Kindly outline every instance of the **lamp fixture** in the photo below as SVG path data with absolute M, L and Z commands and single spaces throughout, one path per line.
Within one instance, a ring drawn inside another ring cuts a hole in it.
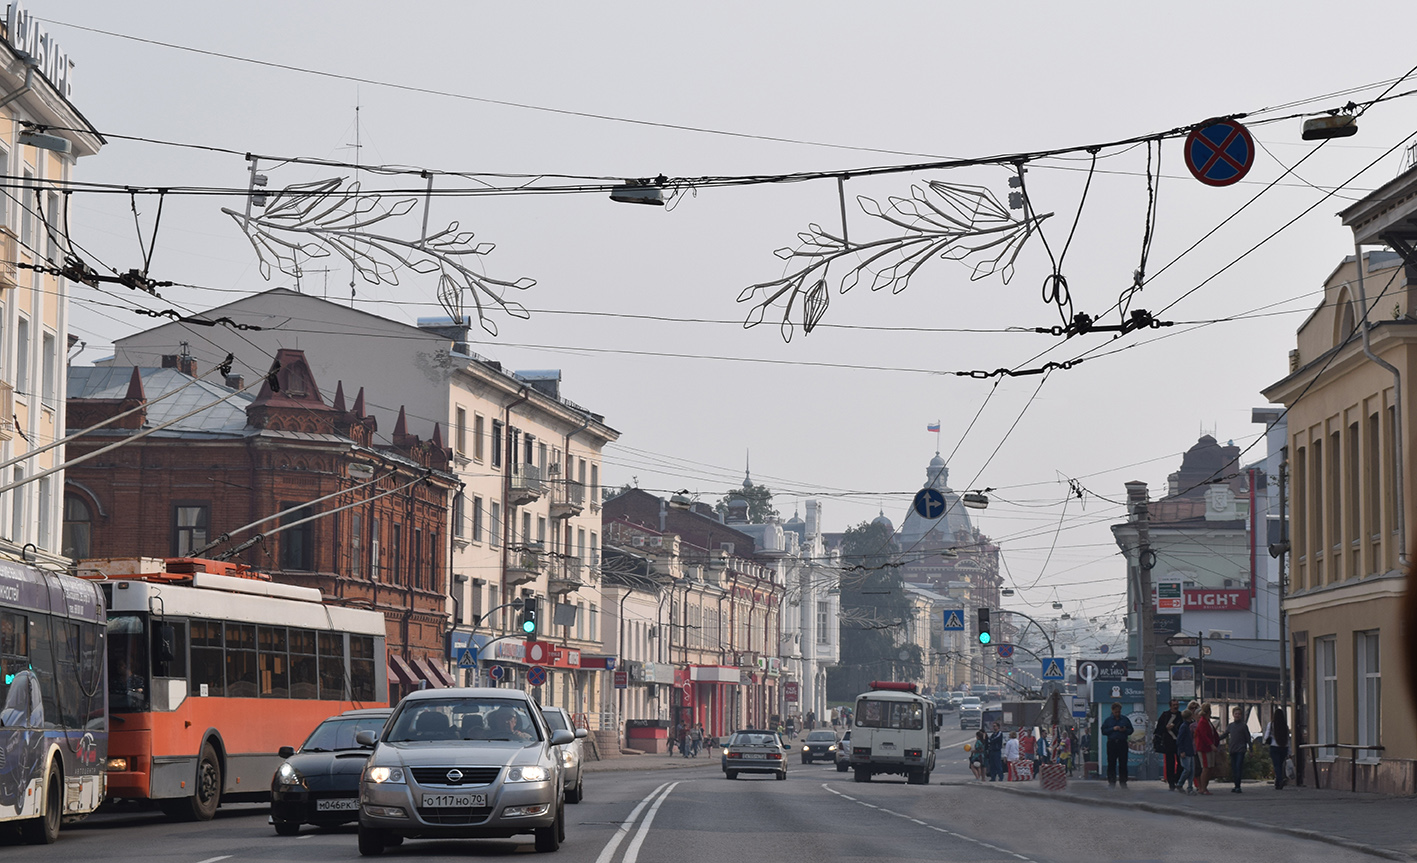
M 986 495 L 980 492 L 968 492 L 962 496 L 962 503 L 966 508 L 975 509 L 986 509 L 989 505 L 989 500 Z
M 1001 595 L 1007 597 L 1011 597 L 1015 595 L 1015 590 L 1012 588 L 1003 588 L 1001 591 Z
M 1303 125 L 1301 139 L 1306 141 L 1348 137 L 1355 135 L 1358 130 L 1355 115 L 1338 114 L 1334 115 L 1317 117 L 1306 120 Z
M 19 134 L 18 139 L 19 143 L 64 154 L 70 153 L 71 145 L 68 140 L 60 136 L 47 134 L 30 129 L 24 129 Z
M 663 183 L 668 179 L 661 175 L 653 181 L 646 180 L 628 181 L 621 185 L 613 188 L 610 193 L 610 199 L 614 202 L 650 205 L 655 206 L 663 206 L 667 203 L 664 196 Z

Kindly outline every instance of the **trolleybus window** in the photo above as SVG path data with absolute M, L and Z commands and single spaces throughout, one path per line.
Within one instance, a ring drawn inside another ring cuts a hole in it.
M 264 626 L 259 628 L 260 664 L 260 696 L 265 697 L 284 698 L 289 696 L 289 662 L 287 656 L 287 632 L 285 627 L 268 627 Z
M 372 636 L 351 635 L 349 639 L 351 656 L 350 660 L 351 696 L 355 701 L 374 701 L 376 697 L 376 667 L 374 659 L 374 640 Z
M 148 710 L 148 657 L 144 621 L 138 614 L 112 615 L 108 621 L 109 703 L 113 712 L 134 712 Z
M 319 657 L 320 697 L 329 700 L 338 700 L 346 697 L 345 672 L 345 657 L 343 637 L 340 633 L 322 631 L 318 633 Z
M 28 620 L 25 615 L 6 612 L 0 614 L 0 703 L 3 703 L 6 692 L 18 673 L 29 667 Z
M 255 625 L 226 623 L 225 627 L 226 649 L 226 693 L 228 697 L 257 697 L 256 629 Z
M 225 695 L 224 680 L 224 643 L 221 623 L 215 621 L 193 620 L 191 624 L 191 652 L 192 682 L 194 693 L 200 696 L 219 697 Z
M 289 633 L 291 678 L 290 692 L 291 698 L 314 699 L 318 697 L 318 677 L 315 642 L 315 635 L 314 631 L 291 629 Z
M 858 703 L 856 725 L 861 727 L 890 728 L 915 730 L 924 728 L 924 705 L 918 702 L 890 701 L 862 699 Z

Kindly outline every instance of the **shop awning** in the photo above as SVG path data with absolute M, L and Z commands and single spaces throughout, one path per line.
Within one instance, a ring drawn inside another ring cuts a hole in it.
M 446 688 L 456 684 L 438 662 L 424 657 L 415 661 L 415 667 L 424 672 L 424 677 L 433 688 Z
M 388 659 L 388 668 L 390 678 L 405 686 L 417 688 L 419 683 L 420 677 L 403 657 L 396 654 L 391 654 Z

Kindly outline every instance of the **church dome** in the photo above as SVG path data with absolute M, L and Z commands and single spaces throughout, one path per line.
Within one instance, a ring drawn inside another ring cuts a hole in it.
M 893 534 L 894 532 L 894 527 L 890 519 L 885 516 L 882 508 L 878 517 L 872 521 L 872 525 L 882 525 Z

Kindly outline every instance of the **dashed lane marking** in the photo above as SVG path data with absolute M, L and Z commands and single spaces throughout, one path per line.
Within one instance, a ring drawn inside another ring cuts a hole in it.
M 220 855 L 197 862 L 200 863 L 214 863 L 231 858 L 234 855 Z
M 943 828 L 910 817 L 851 797 L 840 792 L 823 783 L 821 787 L 831 793 L 841 798 L 855 802 L 859 805 L 870 808 L 906 819 L 935 831 L 976 845 L 980 847 L 1016 858 L 1027 863 L 1037 863 L 1033 859 L 1001 847 Z

